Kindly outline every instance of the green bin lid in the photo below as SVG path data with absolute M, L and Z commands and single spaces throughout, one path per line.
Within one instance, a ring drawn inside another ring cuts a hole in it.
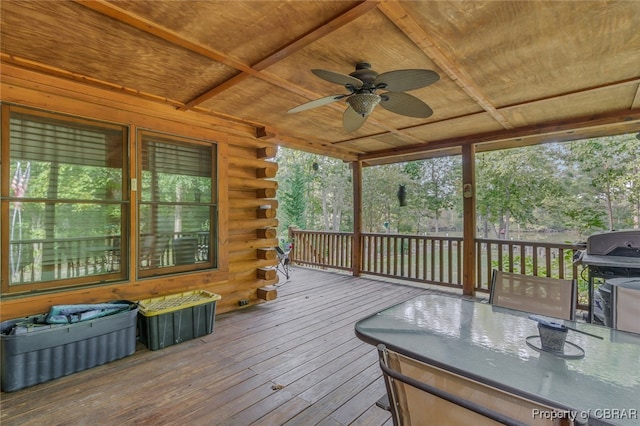
M 197 290 L 142 300 L 138 302 L 140 309 L 140 313 L 146 316 L 153 316 L 171 312 L 178 310 L 213 302 L 218 300 L 222 297 L 217 294 L 202 290 Z

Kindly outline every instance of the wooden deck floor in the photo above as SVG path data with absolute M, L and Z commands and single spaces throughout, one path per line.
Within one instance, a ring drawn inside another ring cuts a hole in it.
M 297 268 L 291 280 L 279 287 L 277 300 L 216 317 L 213 334 L 155 351 L 150 351 L 140 344 L 133 355 L 111 363 L 12 393 L 1 393 L 0 420 L 1 425 L 121 425 L 125 424 L 158 425 L 188 424 L 193 425 L 376 425 L 391 424 L 389 413 L 375 406 L 375 401 L 385 394 L 375 348 L 358 340 L 353 332 L 356 321 L 385 307 L 432 290 L 301 268 Z

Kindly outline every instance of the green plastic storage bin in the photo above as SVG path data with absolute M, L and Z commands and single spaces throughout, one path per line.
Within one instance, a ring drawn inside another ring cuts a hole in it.
M 186 341 L 212 333 L 214 328 L 216 302 L 221 296 L 207 291 L 197 290 L 188 292 L 143 300 L 139 301 L 138 325 L 141 342 L 151 350 L 156 350 Z

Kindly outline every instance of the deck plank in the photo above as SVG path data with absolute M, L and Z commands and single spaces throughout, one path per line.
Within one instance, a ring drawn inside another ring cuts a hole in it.
M 152 352 L 139 343 L 133 355 L 114 362 L 15 392 L 0 394 L 0 422 L 3 426 L 53 424 L 78 425 L 92 424 L 111 425 L 177 425 L 186 423 L 197 425 L 386 425 L 390 424 L 390 414 L 374 405 L 385 392 L 375 348 L 355 338 L 354 325 L 359 319 L 419 294 L 432 293 L 438 290 L 297 267 L 291 280 L 279 288 L 277 300 L 216 316 L 213 334 Z

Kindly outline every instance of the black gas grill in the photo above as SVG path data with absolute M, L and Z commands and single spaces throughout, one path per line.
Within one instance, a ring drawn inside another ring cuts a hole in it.
M 588 237 L 586 248 L 575 261 L 581 263 L 587 267 L 589 288 L 589 321 L 594 322 L 593 312 L 594 290 L 597 281 L 601 284 L 605 279 L 628 277 L 640 277 L 640 230 L 625 230 L 623 231 L 614 231 L 595 234 Z

